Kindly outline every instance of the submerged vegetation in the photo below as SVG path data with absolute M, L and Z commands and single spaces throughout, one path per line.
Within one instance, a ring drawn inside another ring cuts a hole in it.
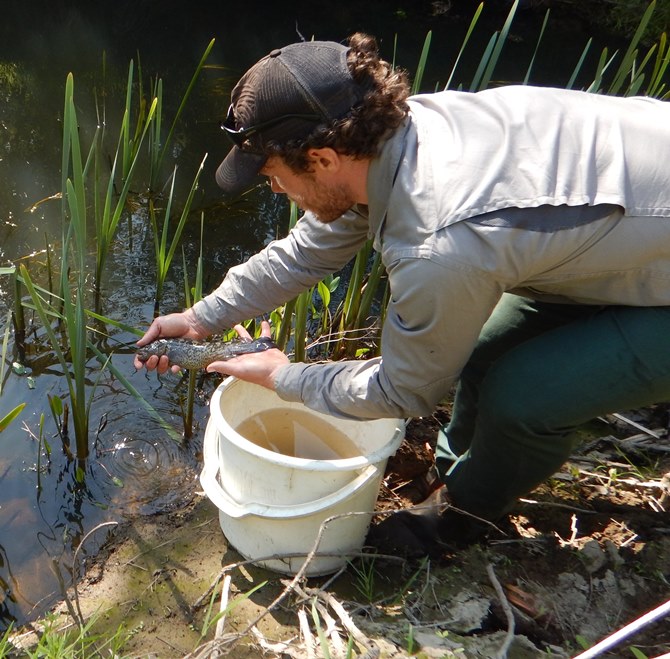
M 165 282 L 181 244 L 182 232 L 192 219 L 192 204 L 207 155 L 189 178 L 192 182 L 185 199 L 176 199 L 176 168 L 164 180 L 163 165 L 181 114 L 214 43 L 206 48 L 168 130 L 164 137 L 163 81 L 158 79 L 146 87 L 130 62 L 124 109 L 118 136 L 109 149 L 104 104 L 100 106 L 94 134 L 86 137 L 77 115 L 73 75 L 66 77 L 63 116 L 62 177 L 60 194 L 62 232 L 59 251 L 48 246 L 46 271 L 25 260 L 0 272 L 1 276 L 13 278 L 16 295 L 13 313 L 14 339 L 18 362 L 25 362 L 25 343 L 32 340 L 36 351 L 48 352 L 60 368 L 68 391 L 48 397 L 52 419 L 67 459 L 76 462 L 79 482 L 85 479 L 91 440 L 91 406 L 102 374 L 108 373 L 140 400 L 140 395 L 113 365 L 110 353 L 98 340 L 116 326 L 139 335 L 140 331 L 106 315 L 104 288 L 109 253 L 118 237 L 119 228 L 135 206 L 143 207 L 153 239 L 155 278 L 154 314 L 160 313 Z M 330 277 L 270 314 L 276 343 L 299 360 L 314 358 L 356 358 L 377 355 L 388 291 L 383 266 L 369 243 L 359 252 L 348 275 Z M 665 32 L 652 45 L 642 45 L 657 4 L 651 2 L 644 10 L 625 52 L 601 51 L 594 72 L 583 70 L 593 42 L 588 40 L 565 86 L 573 89 L 588 73 L 589 81 L 583 88 L 594 93 L 670 98 L 668 72 L 670 49 Z M 476 91 L 490 87 L 502 58 L 519 1 L 515 1 L 501 29 L 490 36 L 483 53 L 472 54 L 470 39 L 477 28 L 484 4 L 476 9 L 459 52 L 440 88 Z M 183 306 L 190 306 L 203 296 L 203 252 L 205 221 L 200 211 L 201 247 L 193 283 L 188 280 L 186 256 L 182 250 L 184 278 Z M 170 430 L 172 437 L 181 441 L 193 434 L 193 405 L 197 374 L 189 373 L 181 403 L 184 420 L 183 434 Z M 429 57 L 432 35 L 428 32 L 414 77 L 413 92 L 421 92 L 424 67 Z M 459 65 L 475 58 L 477 65 L 471 80 L 459 80 Z M 79 635 L 62 641 L 81 645 L 84 652 L 90 628 L 81 621 Z M 24 402 L 0 418 L 0 433 L 24 410 Z M 120 631 L 108 648 L 113 654 L 121 652 L 123 635 Z M 550 25 L 548 11 L 534 51 L 541 51 L 543 35 Z M 532 84 L 535 55 L 523 75 L 523 83 Z M 38 454 L 46 443 L 43 417 L 40 421 Z M 7 331 L 2 346 L 2 368 L 9 350 Z M 372 582 L 361 572 L 366 596 L 370 596 Z M 298 208 L 291 207 L 290 226 L 298 220 Z M 0 642 L 0 657 L 9 640 L 7 634 Z M 157 419 L 160 415 L 145 401 L 141 402 Z M 2 68 L 0 73 L 10 80 L 11 70 Z M 254 334 L 255 318 L 246 323 Z M 74 447 L 70 442 L 70 429 L 74 435 Z M 141 180 L 140 171 L 149 173 Z M 44 653 L 33 656 L 58 656 Z

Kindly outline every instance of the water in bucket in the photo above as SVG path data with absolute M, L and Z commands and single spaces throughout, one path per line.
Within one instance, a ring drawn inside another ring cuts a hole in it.
M 306 411 L 290 409 L 273 408 L 261 411 L 241 423 L 236 429 L 238 433 L 261 448 L 293 457 L 317 460 L 334 460 L 350 458 L 360 455 L 360 448 L 344 433 L 322 419 Z

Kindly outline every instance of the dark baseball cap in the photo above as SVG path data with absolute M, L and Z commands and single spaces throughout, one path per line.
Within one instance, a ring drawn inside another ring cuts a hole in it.
M 232 91 L 228 114 L 221 127 L 235 144 L 216 171 L 217 184 L 227 193 L 240 193 L 250 186 L 267 159 L 263 147 L 271 140 L 283 144 L 290 140 L 306 138 L 319 124 L 328 124 L 347 115 L 353 108 L 362 102 L 366 88 L 352 79 L 347 63 L 348 47 L 335 42 L 312 41 L 292 44 L 272 51 L 247 71 Z

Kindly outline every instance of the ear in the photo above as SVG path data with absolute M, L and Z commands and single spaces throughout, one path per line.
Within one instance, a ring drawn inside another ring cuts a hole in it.
M 321 171 L 325 173 L 336 173 L 340 168 L 342 164 L 342 157 L 338 152 L 333 149 L 328 147 L 322 148 L 315 148 L 308 150 L 307 154 L 312 167 L 313 171 Z

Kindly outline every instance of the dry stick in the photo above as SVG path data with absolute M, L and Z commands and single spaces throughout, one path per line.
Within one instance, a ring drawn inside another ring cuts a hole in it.
M 317 610 L 323 618 L 326 625 L 325 635 L 330 637 L 334 654 L 339 658 L 344 657 L 345 653 L 344 644 L 339 632 L 335 619 L 330 614 L 326 606 L 317 598 L 316 598 L 315 602 Z
M 206 645 L 207 648 L 223 650 L 221 646 L 225 643 L 227 644 L 226 653 L 230 650 L 243 638 L 267 615 L 291 593 L 296 585 L 302 580 L 311 562 L 315 557 L 326 527 L 331 522 L 338 519 L 351 516 L 364 515 L 371 515 L 375 513 L 361 512 L 349 512 L 328 517 L 321 523 L 313 546 L 302 565 L 291 581 L 276 598 L 272 601 L 268 607 L 257 616 L 240 632 L 236 634 L 229 639 L 216 639 L 211 643 Z M 250 562 L 257 562 L 261 559 L 255 559 Z M 198 657 L 201 655 L 189 655 Z
M 215 638 L 219 639 L 223 636 L 224 624 L 225 626 L 226 611 L 228 604 L 230 587 L 232 578 L 229 574 L 224 577 L 222 588 L 220 607 L 220 612 L 221 616 L 217 622 L 215 633 Z
M 494 573 L 493 566 L 489 563 L 486 567 L 487 573 L 505 613 L 508 625 L 507 633 L 504 641 L 496 656 L 497 659 L 506 659 L 509 648 L 514 639 L 515 625 L 514 616 L 511 607 L 499 581 Z
M 307 659 L 314 659 L 314 639 L 309 624 L 306 612 L 303 606 L 297 613 L 298 617 L 299 625 L 303 640 L 303 645 L 306 651 Z
M 304 601 L 313 600 L 326 625 L 325 636 L 330 636 L 333 644 L 333 650 L 338 657 L 344 656 L 344 645 L 338 631 L 336 622 L 327 609 L 328 602 L 325 601 L 323 586 L 319 588 L 307 588 L 304 590 L 297 584 L 294 589 L 297 595 Z M 346 630 L 347 626 L 346 621 L 337 614 Z M 326 656 L 326 652 L 321 652 Z M 369 647 L 364 646 L 366 650 Z
M 353 637 L 356 642 L 368 652 L 373 651 L 376 647 L 374 643 L 356 626 L 351 617 L 340 602 L 335 597 L 329 593 L 309 588 L 305 590 L 307 594 L 316 596 L 330 606 L 339 618 L 347 631 Z
M 251 631 L 257 642 L 263 650 L 273 653 L 278 656 L 291 656 L 289 657 L 303 656 L 298 651 L 291 646 L 292 638 L 288 641 L 282 641 L 274 643 L 269 642 L 258 628 L 253 628 Z
M 227 641 L 228 645 L 227 651 L 231 649 L 255 626 L 290 594 L 305 575 L 310 563 L 315 557 L 327 525 L 338 519 L 363 515 L 387 515 L 394 514 L 400 511 L 374 511 L 370 512 L 356 511 L 331 516 L 325 519 L 320 526 L 313 546 L 301 567 L 291 581 L 269 606 L 247 625 L 243 630 Z M 488 521 L 449 505 L 449 508 L 485 522 L 505 535 L 496 525 Z M 432 505 L 430 506 L 413 506 L 412 510 L 429 509 L 442 506 Z M 252 560 L 243 562 L 242 564 L 249 562 L 254 563 L 260 562 L 262 559 L 257 558 Z M 214 640 L 214 646 L 220 646 L 223 641 Z M 223 571 L 227 571 L 231 566 L 227 566 Z
M 624 639 L 640 630 L 644 626 L 666 615 L 670 614 L 670 599 L 663 604 L 645 614 L 639 618 L 603 640 L 584 652 L 573 658 L 576 659 L 591 659 L 610 649 Z
M 117 526 L 119 522 L 111 521 L 102 523 L 96 526 L 87 533 L 77 547 L 73 556 L 73 568 L 76 566 L 78 552 L 89 537 L 99 529 L 106 526 Z M 84 621 L 80 606 L 77 585 L 76 570 L 73 569 L 73 590 L 75 602 L 80 620 Z

